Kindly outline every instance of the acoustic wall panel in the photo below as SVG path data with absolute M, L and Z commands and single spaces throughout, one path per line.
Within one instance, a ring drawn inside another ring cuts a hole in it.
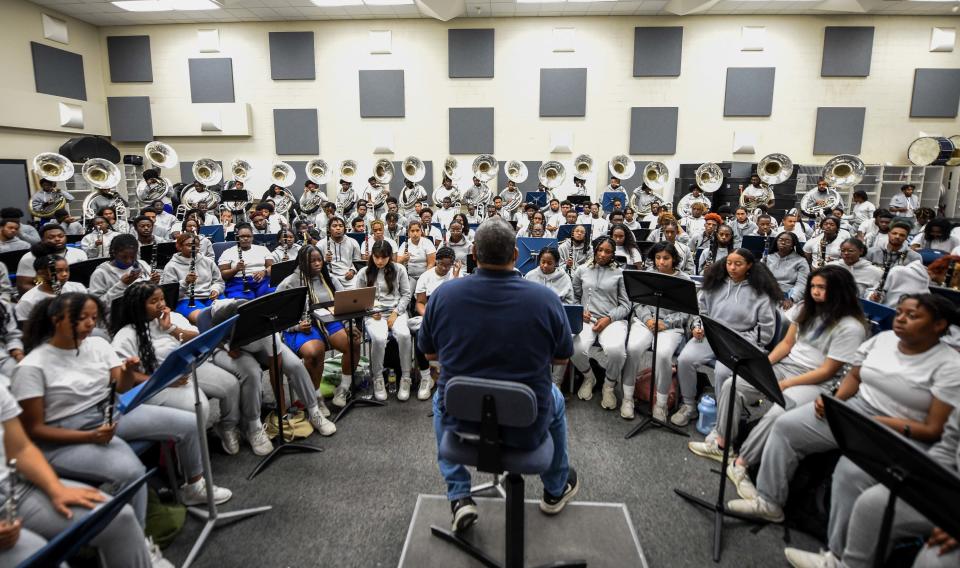
M 635 32 L 633 77 L 675 77 L 680 75 L 681 71 L 682 41 L 683 27 L 636 27 Z
M 359 70 L 359 86 L 360 112 L 361 118 L 392 118 L 405 116 L 404 81 L 404 70 Z
M 572 68 L 570 69 L 540 69 L 540 109 L 539 116 L 544 117 L 585 117 L 587 68 Z
M 448 125 L 449 131 L 449 154 L 492 154 L 494 150 L 494 107 L 484 108 L 450 108 Z
M 449 29 L 448 34 L 448 77 L 453 78 L 494 78 L 494 29 Z
M 204 58 L 200 59 L 188 59 L 191 96 L 192 103 L 231 103 L 235 102 L 232 66 L 232 58 Z
M 817 114 L 814 147 L 813 153 L 818 155 L 859 154 L 861 150 L 866 107 L 818 107 Z
M 874 27 L 855 27 L 851 26 L 837 27 L 827 26 L 825 31 L 822 60 L 821 75 L 825 77 L 836 76 L 843 76 L 866 77 L 870 72 L 874 31 Z
M 276 80 L 314 80 L 316 76 L 315 65 L 314 32 L 269 32 L 269 41 L 271 72 L 271 79 Z
M 632 107 L 631 112 L 630 137 L 629 154 L 671 155 L 676 152 L 678 113 L 678 107 Z
M 390 195 L 399 198 L 399 195 L 404 186 L 405 179 L 401 172 L 402 161 L 392 161 L 396 173 L 389 184 Z M 425 175 L 423 179 L 419 182 L 427 192 L 427 198 L 432 203 L 431 197 L 434 189 L 434 182 L 432 161 L 424 161 Z M 334 179 L 333 183 L 339 191 L 338 180 Z M 363 189 L 362 187 L 358 188 L 356 182 L 353 189 Z
M 915 73 L 910 113 L 910 117 L 954 118 L 958 116 L 958 105 L 960 105 L 960 69 L 923 69 L 917 68 Z
M 528 175 L 525 181 L 518 184 L 519 190 L 525 195 L 526 192 L 533 192 L 537 191 L 539 182 L 538 175 L 538 170 L 542 163 L 541 161 L 522 161 L 527 167 Z M 497 187 L 490 185 L 491 189 L 495 191 L 495 195 L 499 195 L 507 186 L 508 179 L 505 172 L 505 168 L 507 161 L 499 161 L 499 169 L 496 181 Z
M 150 100 L 149 96 L 135 96 L 131 97 L 107 97 L 108 114 L 111 136 L 112 142 L 144 142 L 153 140 L 153 133 Z
M 26 160 L 0 159 L 0 195 L 4 195 L 4 202 L 6 207 L 15 207 L 27 212 L 30 199 L 29 178 Z
M 108 57 L 111 82 L 117 83 L 138 82 L 153 82 L 150 43 L 150 36 L 143 35 L 141 36 L 107 36 Z
M 194 161 L 183 161 L 182 158 L 179 163 L 180 179 L 182 183 L 191 183 L 195 181 L 192 171 Z M 217 164 L 223 167 L 223 161 L 215 160 Z M 249 192 L 252 194 L 255 192 L 251 191 Z M 227 179 L 229 179 L 229 173 Z M 258 199 L 259 195 L 257 195 Z
M 318 114 L 317 109 L 274 109 L 274 126 L 276 155 L 319 155 Z
M 741 68 L 732 67 L 727 69 L 724 108 L 724 116 L 770 116 L 772 112 L 772 103 L 774 87 L 775 68 L 771 67 Z
M 34 71 L 36 91 L 40 93 L 87 101 L 82 55 L 59 49 L 31 41 L 31 47 Z

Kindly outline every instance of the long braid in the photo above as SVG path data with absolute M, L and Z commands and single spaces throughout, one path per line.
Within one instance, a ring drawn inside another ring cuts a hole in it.
M 146 317 L 145 303 L 160 287 L 148 281 L 139 281 L 128 287 L 123 296 L 118 310 L 111 313 L 111 335 L 115 335 L 119 330 L 128 325 L 132 325 L 136 334 L 141 367 L 144 372 L 149 374 L 155 371 L 158 366 L 158 362 L 149 331 L 150 322 Z

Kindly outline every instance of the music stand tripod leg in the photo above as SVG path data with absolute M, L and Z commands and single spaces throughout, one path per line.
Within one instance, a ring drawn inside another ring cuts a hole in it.
M 353 409 L 354 406 L 364 406 L 362 407 L 377 406 L 379 407 L 386 406 L 385 402 L 374 400 L 376 399 L 366 399 L 351 395 L 350 398 L 345 405 L 331 421 L 336 423 Z M 353 318 L 348 319 L 348 353 L 346 354 L 348 358 L 348 365 L 352 364 L 353 346 L 352 340 L 354 327 L 353 326 Z M 343 368 L 343 362 L 340 367 Z
M 205 521 L 205 525 L 197 539 L 182 567 L 188 568 L 199 554 L 208 537 L 216 527 L 219 520 L 241 519 L 257 515 L 272 509 L 272 506 L 263 506 L 219 514 L 213 495 L 213 486 L 212 467 L 206 435 L 205 422 L 201 408 L 199 384 L 196 361 L 191 364 L 191 370 L 194 384 L 195 402 L 195 410 L 203 469 L 203 478 L 206 485 L 207 501 L 207 510 L 200 509 L 195 507 L 188 507 L 187 511 Z

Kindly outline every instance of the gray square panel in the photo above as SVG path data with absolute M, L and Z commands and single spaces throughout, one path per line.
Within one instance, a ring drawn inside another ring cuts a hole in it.
M 494 107 L 485 108 L 449 108 L 449 154 L 492 154 L 494 150 Z
M 681 71 L 682 41 L 683 33 L 683 27 L 635 27 L 633 77 L 658 76 L 676 77 L 680 75 Z
M 822 60 L 821 76 L 843 76 L 866 77 L 870 72 L 874 31 L 874 27 L 835 27 L 827 26 L 825 30 Z
M 859 154 L 861 150 L 866 108 L 862 107 L 818 107 L 817 114 L 814 147 L 813 153 L 818 155 Z
M 495 38 L 494 29 L 449 29 L 448 34 L 448 74 L 450 78 L 494 78 L 494 52 Z
M 724 108 L 724 116 L 770 116 L 772 112 L 772 104 L 774 88 L 775 68 L 771 67 L 742 68 L 732 67 L 727 69 Z
M 405 116 L 404 80 L 404 70 L 359 70 L 359 93 L 361 118 L 389 118 Z
M 319 155 L 318 113 L 316 109 L 274 109 L 274 126 L 276 155 Z
M 269 41 L 271 72 L 272 80 L 312 80 L 316 79 L 315 63 L 314 32 L 269 32 Z
M 192 171 L 194 161 L 185 161 L 181 160 L 179 163 L 180 178 L 182 183 L 191 183 L 195 181 Z M 223 166 L 223 161 L 215 160 L 222 168 Z M 251 195 L 255 195 L 255 190 L 249 190 Z M 259 194 L 255 197 L 259 198 Z
M 539 116 L 544 117 L 585 117 L 587 68 L 574 68 L 572 69 L 540 69 L 540 109 Z
M 917 68 L 915 73 L 910 113 L 910 117 L 954 118 L 958 117 L 958 105 L 960 105 L 960 69 L 923 69 Z
M 390 195 L 397 198 L 404 186 L 405 179 L 402 174 L 402 168 L 401 170 L 402 161 L 394 161 L 393 165 L 396 172 L 389 185 Z M 426 189 L 429 200 L 434 188 L 433 168 L 432 161 L 424 161 L 425 171 L 425 176 L 419 183 Z M 358 189 L 363 189 L 362 187 L 358 188 L 356 183 L 353 188 Z
M 132 97 L 107 97 L 110 132 L 112 142 L 144 142 L 153 140 L 152 120 L 150 104 L 150 98 L 146 96 L 136 96 Z
M 678 107 L 631 107 L 630 140 L 629 154 L 671 155 L 676 153 L 677 128 L 678 120 Z
M 527 167 L 528 171 L 528 175 L 525 181 L 518 184 L 518 188 L 524 195 L 528 192 L 533 192 L 537 191 L 539 182 L 538 175 L 538 168 L 542 165 L 542 161 L 524 161 L 523 162 Z M 499 161 L 499 166 L 498 175 L 496 179 L 498 187 L 495 190 L 491 184 L 491 189 L 494 189 L 495 195 L 499 195 L 507 186 L 508 179 L 505 172 L 505 166 L 508 161 Z
M 136 82 L 153 82 L 150 43 L 150 36 L 143 35 L 141 36 L 107 36 L 108 56 L 111 82 L 117 83 Z
M 31 46 L 36 92 L 80 100 L 86 100 L 85 78 L 82 55 L 59 49 L 31 41 Z
M 30 201 L 30 194 L 27 164 L 25 160 L 0 159 L 0 195 L 4 196 L 5 206 L 18 208 L 24 211 L 28 211 L 28 205 Z M 64 184 L 59 184 L 62 189 Z
M 232 66 L 232 58 L 202 58 L 200 59 L 189 59 L 189 70 L 191 97 L 192 103 L 231 103 L 235 102 Z

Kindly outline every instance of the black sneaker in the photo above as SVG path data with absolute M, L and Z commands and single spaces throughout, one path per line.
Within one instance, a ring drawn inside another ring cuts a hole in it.
M 451 502 L 451 510 L 453 514 L 452 531 L 456 533 L 462 532 L 470 528 L 478 520 L 478 510 L 476 504 L 472 498 L 466 497 Z
M 551 515 L 555 515 L 560 513 L 568 502 L 575 496 L 579 489 L 580 485 L 576 471 L 572 466 L 569 470 L 567 483 L 563 494 L 559 496 L 555 496 L 551 495 L 544 490 L 542 499 L 539 505 L 540 509 L 544 514 Z

